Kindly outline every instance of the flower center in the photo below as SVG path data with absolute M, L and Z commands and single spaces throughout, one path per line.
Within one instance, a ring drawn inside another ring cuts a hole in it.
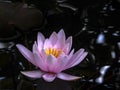
M 55 48 L 47 48 L 45 51 L 47 55 L 53 54 L 51 55 L 53 55 L 57 58 L 62 52 L 62 50 L 59 50 Z

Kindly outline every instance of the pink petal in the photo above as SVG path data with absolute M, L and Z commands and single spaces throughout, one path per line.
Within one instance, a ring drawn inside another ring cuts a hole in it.
M 54 46 L 54 48 L 61 49 L 63 49 L 65 44 L 65 41 L 61 38 L 59 38 Z
M 47 56 L 44 50 L 45 49 L 41 49 L 41 53 L 39 50 L 38 52 L 38 48 L 36 42 L 33 46 L 33 53 L 38 55 L 40 59 L 42 59 L 44 62 L 47 58 Z
M 52 55 L 50 55 L 49 57 L 48 55 L 47 63 L 49 72 L 56 73 L 58 73 L 62 71 L 64 66 L 66 65 L 67 61 L 67 56 L 57 58 Z
M 16 46 L 23 56 L 30 62 L 35 65 L 37 64 L 34 62 L 34 56 L 32 52 L 22 45 L 21 44 L 17 44 Z
M 52 82 L 56 77 L 56 74 L 52 74 L 46 73 L 48 74 L 45 74 L 42 76 L 44 80 L 48 82 Z
M 63 49 L 63 52 L 67 55 L 69 53 L 70 49 L 70 44 L 67 43 L 67 45 L 66 43 Z
M 33 45 L 32 52 L 33 50 L 33 54 L 34 53 L 38 52 L 37 44 L 36 41 Z
M 62 73 L 63 72 L 57 74 L 57 78 L 64 80 L 67 80 L 68 81 L 80 79 L 81 77 L 69 75 L 70 74 Z
M 76 61 L 70 66 L 73 67 L 77 65 L 87 56 L 88 52 L 84 52 L 81 56 L 80 58 L 76 59 Z
M 46 60 L 48 56 L 46 54 L 45 50 L 43 48 L 40 53 L 39 53 L 43 60 L 45 61 Z
M 70 57 L 67 56 L 63 56 L 65 57 L 59 57 L 58 59 L 58 63 L 55 67 L 56 74 L 57 73 L 58 73 L 64 70 L 65 65 L 67 65 L 68 59 Z
M 48 47 L 48 49 L 52 47 L 52 44 L 50 40 L 48 39 L 46 39 L 44 43 L 44 49 L 47 49 Z
M 65 45 L 63 49 L 63 52 L 66 54 L 68 54 L 69 48 L 69 44 L 68 43 L 66 44 Z
M 45 62 L 39 55 L 35 54 L 34 53 L 35 59 L 35 61 L 38 67 L 42 70 L 47 72 L 48 71 L 47 66 Z
M 65 43 L 68 44 L 69 44 L 68 50 L 67 51 L 67 55 L 71 49 L 72 45 L 72 36 L 71 36 L 69 37 L 68 38 Z
M 50 37 L 49 39 L 51 42 L 53 46 L 54 46 L 57 41 L 58 37 L 57 39 L 57 33 L 55 32 L 53 32 Z
M 60 60 L 65 61 L 63 62 L 64 64 L 62 66 L 62 70 L 65 70 L 68 65 L 69 61 L 70 63 L 70 59 L 73 55 L 74 51 L 74 48 L 67 57 L 67 58 L 64 59 L 64 58 Z
M 37 40 L 38 48 L 40 51 L 43 47 L 43 43 L 45 40 L 45 38 L 43 34 L 39 32 L 38 31 Z
M 47 61 L 46 64 L 47 62 L 49 72 L 56 72 L 55 67 L 56 66 L 60 63 L 58 61 L 53 55 L 49 55 L 46 61 Z
M 73 64 L 75 62 L 76 62 L 77 59 L 84 53 L 84 49 L 81 49 L 77 51 L 71 58 L 68 62 L 66 66 L 63 68 L 66 69 L 70 68 Z
M 62 66 L 62 70 L 60 71 L 66 70 L 64 69 L 68 69 L 68 67 L 71 67 L 67 64 L 70 62 L 70 58 L 73 56 L 74 50 L 74 48 L 67 57 L 66 59 L 65 57 L 59 60 L 63 61 L 64 64 L 60 65 Z
M 58 33 L 57 37 L 58 35 L 58 39 L 54 47 L 58 49 L 63 49 L 65 44 L 65 34 L 63 30 L 61 29 Z
M 37 46 L 36 41 L 33 45 L 33 53 L 38 55 L 43 59 L 45 60 L 46 58 L 46 54 L 42 48 L 41 51 L 39 51 Z
M 58 38 L 61 38 L 62 37 L 64 41 L 66 39 L 64 30 L 62 28 L 58 33 Z
M 72 49 L 72 50 L 68 56 L 68 60 L 69 59 L 73 56 L 74 52 L 74 49 Z
M 72 36 L 69 36 L 66 41 L 66 43 L 70 43 L 72 46 Z
M 38 79 L 36 78 L 41 78 L 44 73 L 45 72 L 39 71 L 41 70 L 37 70 L 35 71 L 21 71 L 22 74 L 28 77 Z

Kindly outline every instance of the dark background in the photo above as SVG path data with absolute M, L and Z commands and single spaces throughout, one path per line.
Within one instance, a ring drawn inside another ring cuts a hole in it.
M 55 87 L 50 87 L 52 84 L 57 86 L 61 85 L 61 81 L 56 81 L 49 85 L 49 84 L 41 80 L 30 80 L 20 74 L 20 70 L 30 70 L 34 68 L 31 64 L 27 62 L 24 57 L 20 54 L 15 45 L 18 43 L 20 43 L 32 50 L 32 45 L 36 39 L 37 32 L 42 32 L 47 38 L 54 31 L 58 32 L 62 28 L 63 28 L 67 36 L 73 36 L 73 47 L 76 51 L 81 48 L 85 48 L 88 53 L 87 57 L 80 64 L 75 67 L 65 71 L 66 72 L 83 77 L 79 80 L 71 82 L 65 82 L 65 85 L 69 87 L 72 90 L 94 90 L 98 89 L 99 90 L 103 89 L 110 90 L 120 90 L 120 0 L 9 0 L 11 1 L 4 0 L 0 0 L 0 90 L 27 90 L 25 89 L 33 90 L 37 90 L 41 88 L 41 82 L 45 90 L 56 90 Z M 47 84 L 49 89 L 45 89 L 44 82 L 46 86 Z

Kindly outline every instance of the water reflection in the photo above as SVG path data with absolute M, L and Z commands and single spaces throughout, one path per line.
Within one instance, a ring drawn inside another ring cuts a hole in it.
M 110 66 L 103 66 L 100 70 L 100 76 L 97 78 L 96 78 L 95 82 L 99 84 L 102 84 L 104 80 L 104 75 L 105 75 L 108 68 L 110 68 Z

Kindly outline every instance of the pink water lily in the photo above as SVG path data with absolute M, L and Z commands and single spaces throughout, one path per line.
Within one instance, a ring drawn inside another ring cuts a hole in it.
M 58 33 L 54 32 L 53 32 L 49 38 L 45 39 L 44 35 L 42 33 L 38 32 L 37 40 L 33 45 L 33 47 L 32 52 L 25 47 L 23 45 L 19 44 L 16 45 L 18 49 L 26 59 L 34 65 L 39 68 L 39 70 L 27 71 L 23 71 L 21 72 L 22 74 L 31 78 L 35 78 L 35 79 L 39 78 L 43 78 L 45 81 L 52 82 L 56 77 L 60 79 L 69 81 L 70 80 L 75 80 L 80 78 L 79 76 L 75 76 L 67 74 L 61 71 L 68 69 L 77 65 L 86 57 L 87 53 L 83 48 L 78 50 L 75 54 L 74 51 L 74 49 L 71 50 L 72 44 L 72 36 L 71 36 L 66 39 L 66 37 L 64 32 L 65 31 L 61 29 Z

